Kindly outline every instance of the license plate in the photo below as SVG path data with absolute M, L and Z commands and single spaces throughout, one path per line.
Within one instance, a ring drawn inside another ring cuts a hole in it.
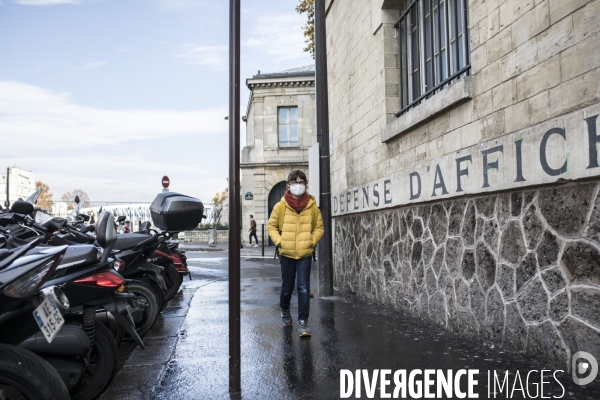
M 64 319 L 54 301 L 47 296 L 38 307 L 34 310 L 33 315 L 41 331 L 44 335 L 49 344 L 50 344 L 58 332 L 64 324 Z

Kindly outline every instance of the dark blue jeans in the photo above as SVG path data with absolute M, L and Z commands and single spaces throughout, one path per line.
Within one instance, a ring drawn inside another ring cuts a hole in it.
M 310 256 L 299 259 L 298 260 L 280 256 L 280 261 L 282 277 L 282 285 L 280 297 L 280 307 L 284 309 L 289 309 L 296 278 L 297 275 L 298 314 L 298 320 L 308 320 L 310 304 L 310 277 L 312 257 Z

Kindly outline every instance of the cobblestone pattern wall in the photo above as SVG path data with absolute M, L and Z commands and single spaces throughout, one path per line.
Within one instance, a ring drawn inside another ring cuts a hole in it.
M 570 356 L 581 349 L 600 359 L 600 181 L 466 199 L 460 199 L 373 213 L 335 218 L 335 269 L 334 284 L 336 288 L 353 293 L 366 300 L 389 306 L 401 312 L 433 323 L 458 334 L 494 345 L 515 353 L 521 353 L 550 367 L 570 370 Z

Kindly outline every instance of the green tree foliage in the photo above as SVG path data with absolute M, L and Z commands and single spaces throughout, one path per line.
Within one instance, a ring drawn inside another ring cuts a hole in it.
M 296 7 L 296 11 L 301 14 L 306 13 L 307 17 L 307 24 L 303 26 L 304 33 L 306 46 L 303 50 L 310 53 L 313 58 L 315 57 L 315 38 L 314 33 L 315 25 L 314 0 L 299 0 L 299 5 Z

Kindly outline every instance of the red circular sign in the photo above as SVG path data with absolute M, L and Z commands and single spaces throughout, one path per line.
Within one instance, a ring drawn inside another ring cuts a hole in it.
M 164 188 L 168 188 L 170 183 L 170 181 L 168 177 L 169 176 L 163 176 L 162 181 L 162 185 Z

